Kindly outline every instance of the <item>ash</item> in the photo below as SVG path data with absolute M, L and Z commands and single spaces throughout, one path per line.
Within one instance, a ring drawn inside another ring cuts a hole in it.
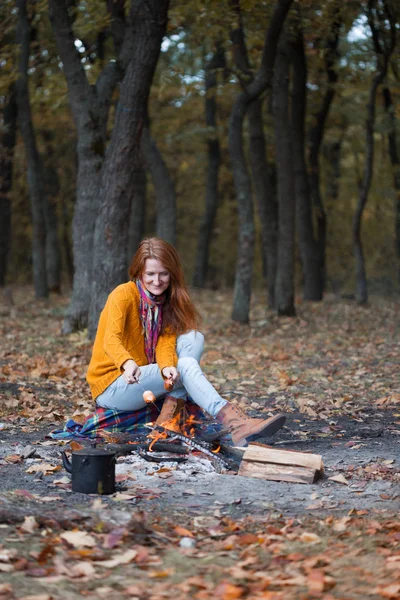
M 192 477 L 198 479 L 199 476 L 213 475 L 217 473 L 227 472 L 227 470 L 206 457 L 195 454 L 186 455 L 184 462 L 173 461 L 173 455 L 162 452 L 152 452 L 151 454 L 158 462 L 150 462 L 137 454 L 133 454 L 117 458 L 116 471 L 116 476 L 121 475 L 127 475 L 138 480 L 142 480 L 147 476 L 157 475 L 162 478 L 167 478 L 173 475 L 176 480 L 185 480 Z

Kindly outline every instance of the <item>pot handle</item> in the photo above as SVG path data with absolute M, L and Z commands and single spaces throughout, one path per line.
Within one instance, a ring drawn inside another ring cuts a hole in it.
M 63 465 L 66 470 L 68 473 L 72 473 L 72 467 L 71 463 L 68 458 L 64 450 L 62 453 L 62 459 Z

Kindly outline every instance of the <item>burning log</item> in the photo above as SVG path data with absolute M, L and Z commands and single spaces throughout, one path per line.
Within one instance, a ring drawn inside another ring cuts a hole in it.
M 205 442 L 195 440 L 183 434 L 173 430 L 169 430 L 169 429 L 160 425 L 155 425 L 153 426 L 149 426 L 149 428 L 162 434 L 166 434 L 167 436 L 171 436 L 175 440 L 179 440 L 190 449 L 198 451 L 208 456 L 218 466 L 230 469 L 233 467 L 232 462 L 228 459 L 221 457 L 216 450 L 212 450 L 212 445 Z
M 244 476 L 268 480 L 283 481 L 301 483 L 313 483 L 322 477 L 324 468 L 321 455 L 272 448 L 261 444 L 251 444 L 245 449 L 238 474 Z
M 103 447 L 106 449 L 115 452 L 117 456 L 121 456 L 128 455 L 134 452 L 140 453 L 142 451 L 148 451 L 151 444 L 151 442 L 145 442 L 139 443 L 112 444 L 108 444 Z M 181 445 L 165 441 L 163 442 L 157 442 L 152 446 L 152 450 L 156 452 L 167 452 L 175 454 L 185 455 L 189 454 L 188 448 Z

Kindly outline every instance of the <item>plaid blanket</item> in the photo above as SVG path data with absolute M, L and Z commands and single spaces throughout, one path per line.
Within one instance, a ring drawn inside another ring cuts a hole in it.
M 145 424 L 156 420 L 161 410 L 163 399 L 147 405 L 141 409 L 133 412 L 119 411 L 115 409 L 107 409 L 98 407 L 94 413 L 88 417 L 86 421 L 82 424 L 70 419 L 65 423 L 63 429 L 57 429 L 52 431 L 46 436 L 55 439 L 87 438 L 92 439 L 98 437 L 99 430 L 104 430 L 110 433 L 117 433 L 128 432 L 143 429 Z M 199 406 L 194 403 L 190 399 L 185 402 L 186 417 L 192 416 L 198 421 L 203 422 L 203 427 L 212 423 L 206 416 Z

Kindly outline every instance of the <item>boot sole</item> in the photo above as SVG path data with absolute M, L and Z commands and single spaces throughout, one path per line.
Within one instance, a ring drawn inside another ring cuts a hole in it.
M 261 437 L 270 437 L 276 433 L 284 424 L 287 418 L 283 415 L 278 415 L 275 417 L 273 417 L 271 421 L 262 429 L 258 432 L 250 435 L 245 438 L 247 442 L 253 441 Z

